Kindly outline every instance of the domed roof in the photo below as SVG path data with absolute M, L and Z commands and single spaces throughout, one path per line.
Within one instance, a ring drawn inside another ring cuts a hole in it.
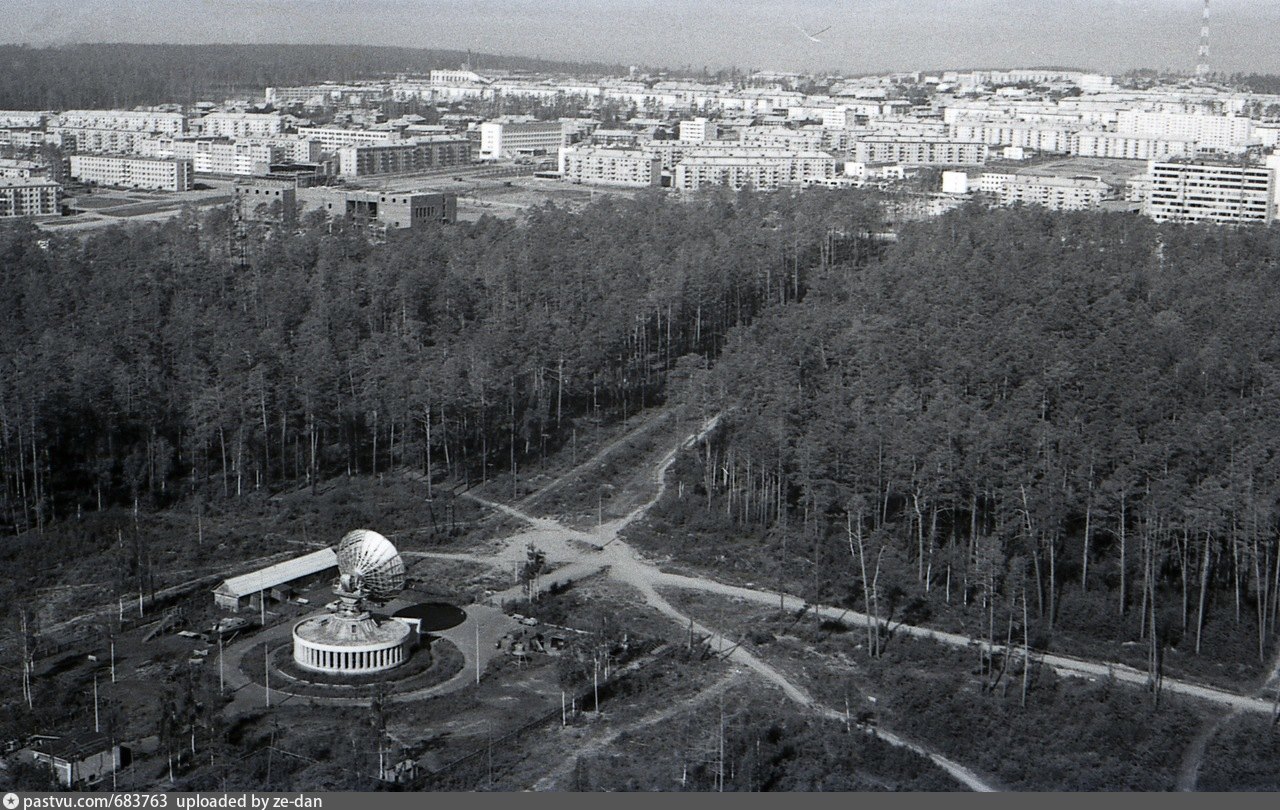
M 354 617 L 327 615 L 304 619 L 295 626 L 294 635 L 310 643 L 334 647 L 348 647 L 354 649 L 367 649 L 403 643 L 411 632 L 408 625 L 398 620 L 379 621 L 366 614 Z
M 402 559 L 393 544 L 384 536 L 371 530 L 359 529 L 347 533 L 340 542 L 337 549 L 338 568 L 341 574 L 358 579 L 370 598 L 379 601 L 387 600 L 404 588 L 405 567 Z

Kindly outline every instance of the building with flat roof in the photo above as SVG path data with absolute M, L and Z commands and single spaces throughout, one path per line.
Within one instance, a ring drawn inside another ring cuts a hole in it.
M 193 162 L 188 159 L 164 158 L 123 155 L 74 154 L 69 157 L 70 168 L 69 176 L 82 182 L 108 186 L 171 191 L 190 191 L 193 187 Z
M 420 137 L 406 142 L 343 147 L 338 150 L 338 173 L 345 177 L 360 177 L 372 175 L 420 172 L 435 168 L 464 165 L 471 163 L 471 143 L 466 137 L 441 135 Z
M 500 119 L 480 124 L 479 159 L 484 160 L 512 159 L 523 156 L 554 154 L 567 143 L 565 124 L 559 121 L 548 121 Z
M 296 219 L 298 198 L 296 180 L 265 178 L 254 178 L 235 182 L 235 210 L 238 218 L 245 221 L 275 221 L 287 225 L 293 224 Z
M 0 178 L 0 218 L 31 216 L 47 216 L 59 214 L 59 199 L 61 187 L 58 183 L 41 178 Z
M 45 177 L 48 171 L 48 167 L 33 161 L 4 158 L 0 158 L 0 179 L 28 179 Z
M 152 133 L 179 134 L 186 131 L 186 118 L 180 113 L 149 110 L 68 110 L 56 116 L 57 126 L 67 128 L 110 129 Z
M 1274 157 L 1264 166 L 1250 166 L 1232 163 L 1199 161 L 1171 162 L 1152 161 L 1146 179 L 1144 213 L 1156 221 L 1205 222 L 1234 224 L 1267 223 L 1277 216 L 1276 161 Z
M 909 166 L 952 166 L 985 164 L 988 157 L 988 146 L 984 143 L 973 141 L 961 141 L 925 138 L 869 137 L 860 139 L 854 143 L 851 152 L 851 160 L 862 163 L 894 163 Z
M 192 122 L 193 128 L 198 128 L 201 135 L 208 137 L 220 137 L 237 138 L 278 135 L 283 131 L 283 117 L 278 113 L 218 112 L 212 112 Z
M 559 171 L 564 180 L 575 183 L 635 187 L 661 186 L 662 176 L 662 157 L 640 149 L 575 145 L 561 148 L 559 158 Z
M 406 229 L 422 227 L 431 222 L 448 223 L 455 222 L 457 217 L 457 195 L 452 193 L 433 193 L 358 191 L 340 192 L 327 191 L 322 193 L 320 207 L 332 216 L 344 216 L 379 224 L 389 229 Z
M 773 190 L 788 184 L 799 186 L 834 177 L 836 160 L 832 155 L 822 152 L 797 152 L 781 149 L 691 149 L 676 166 L 673 187 L 689 192 L 707 186 L 726 186 L 736 189 L 750 186 L 758 190 Z
M 303 140 L 319 142 L 323 150 L 333 152 L 347 146 L 362 146 L 393 143 L 401 140 L 400 132 L 393 130 L 381 130 L 351 129 L 339 127 L 298 127 L 298 137 Z

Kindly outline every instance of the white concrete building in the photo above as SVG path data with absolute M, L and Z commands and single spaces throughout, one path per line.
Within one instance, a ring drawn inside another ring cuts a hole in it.
M 186 119 L 181 113 L 171 112 L 128 110 L 69 110 L 57 115 L 56 127 L 68 128 L 108 129 L 152 133 L 179 134 L 186 131 Z
M 188 191 L 192 189 L 194 169 L 191 160 L 135 156 L 75 154 L 71 156 L 69 176 L 82 182 L 108 186 L 174 191 Z
M 42 178 L 47 175 L 48 167 L 33 161 L 0 158 L 0 179 L 23 179 Z
M 480 125 L 480 141 L 479 160 L 511 159 L 522 156 L 553 154 L 568 143 L 564 123 L 559 121 L 544 121 L 513 119 L 508 118 L 485 122 Z
M 817 180 L 834 178 L 836 160 L 831 154 L 820 152 L 807 152 L 799 153 L 781 149 L 704 148 L 690 150 L 675 167 L 674 187 L 687 192 L 708 186 L 727 186 L 737 189 L 749 186 L 759 190 L 774 190 L 785 184 L 802 185 Z
M 1076 156 L 1149 160 L 1162 160 L 1174 157 L 1191 156 L 1195 154 L 1197 144 L 1194 140 L 1127 135 L 1120 133 L 1090 130 L 1075 133 L 1071 136 L 1070 152 Z
M 640 149 L 601 147 L 575 145 L 562 148 L 559 155 L 559 171 L 564 180 L 575 183 L 635 187 L 660 186 L 662 176 L 662 160 L 660 156 Z
M 62 189 L 58 183 L 41 178 L 0 178 L 0 218 L 55 215 L 59 213 L 59 197 Z
M 1168 221 L 1229 223 L 1233 224 L 1264 223 L 1274 220 L 1277 214 L 1276 189 L 1277 162 L 1274 156 L 1265 167 L 1212 162 L 1151 162 L 1146 180 L 1145 213 L 1158 222 Z
M 1213 115 L 1167 112 L 1152 112 L 1136 110 L 1123 110 L 1118 113 L 1116 131 L 1122 134 L 1165 139 L 1195 141 L 1201 150 L 1228 152 L 1242 152 L 1252 141 L 1252 120 L 1232 115 Z
M 356 177 L 373 175 L 419 172 L 441 167 L 465 165 L 471 163 L 471 143 L 464 137 L 444 135 L 417 138 L 403 142 L 344 147 L 337 150 L 339 173 L 345 177 Z
M 215 137 L 240 138 L 277 135 L 283 131 L 283 117 L 277 113 L 213 112 L 193 121 L 193 129 L 198 127 L 200 134 L 205 137 Z
M 318 142 L 325 152 L 334 152 L 343 147 L 394 143 L 401 140 L 401 134 L 393 130 L 380 130 L 350 129 L 339 127 L 298 127 L 298 136 L 301 140 Z
M 988 160 L 988 146 L 981 142 L 916 138 L 874 137 L 860 139 L 852 145 L 851 157 L 855 162 L 870 163 L 898 163 L 910 166 L 935 166 L 980 165 Z
M 690 143 L 702 143 L 716 140 L 719 135 L 718 124 L 703 117 L 697 117 L 687 120 L 682 120 L 679 125 L 679 140 Z

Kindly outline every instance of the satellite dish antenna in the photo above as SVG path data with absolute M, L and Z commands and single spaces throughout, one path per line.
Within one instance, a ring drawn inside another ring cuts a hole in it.
M 337 550 L 339 577 L 337 592 L 344 602 L 350 600 L 353 608 L 363 598 L 380 603 L 387 602 L 403 589 L 405 582 L 405 565 L 395 546 L 384 536 L 371 530 L 359 529 L 347 533 L 339 543 Z

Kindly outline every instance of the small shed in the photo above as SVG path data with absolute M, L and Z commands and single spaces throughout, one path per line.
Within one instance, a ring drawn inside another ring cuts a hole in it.
M 255 604 L 253 600 L 262 592 L 277 599 L 287 598 L 292 592 L 290 584 L 338 567 L 336 552 L 331 548 L 325 548 L 302 556 L 274 564 L 255 571 L 227 579 L 214 590 L 215 605 L 226 610 L 240 610 Z
M 87 733 L 78 735 L 42 740 L 31 751 L 34 762 L 49 767 L 61 785 L 69 787 L 85 784 L 95 784 L 123 766 L 122 747 L 114 742 L 104 733 Z

